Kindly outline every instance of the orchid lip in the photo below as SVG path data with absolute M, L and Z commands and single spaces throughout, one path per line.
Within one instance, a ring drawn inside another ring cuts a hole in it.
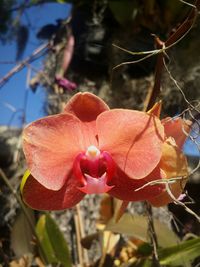
M 82 152 L 78 154 L 74 161 L 73 167 L 73 171 L 76 178 L 80 182 L 80 186 L 77 188 L 81 191 L 88 194 L 98 194 L 105 193 L 111 190 L 115 185 L 109 185 L 114 175 L 115 171 L 115 164 L 111 156 L 108 152 L 104 151 L 100 151 L 96 146 L 90 145 L 86 151 L 87 152 Z
M 82 187 L 78 187 L 79 190 L 85 193 L 90 194 L 96 194 L 105 193 L 111 190 L 114 186 L 111 186 L 107 185 L 107 175 L 105 172 L 101 177 L 97 178 L 91 176 L 87 174 L 84 174 L 84 175 L 86 179 L 86 184 Z

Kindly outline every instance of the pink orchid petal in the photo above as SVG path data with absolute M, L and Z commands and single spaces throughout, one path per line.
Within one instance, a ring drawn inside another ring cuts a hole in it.
M 175 139 L 177 146 L 181 149 L 187 137 L 186 133 L 188 134 L 190 130 L 191 122 L 189 121 L 184 121 L 183 119 L 179 118 L 174 119 L 170 118 L 166 118 L 162 120 L 162 123 L 164 127 L 166 136 L 168 139 L 168 137 L 172 137 Z
M 49 116 L 34 122 L 25 127 L 23 134 L 23 148 L 27 162 L 28 167 L 31 173 L 38 181 L 40 183 L 47 188 L 53 190 L 59 190 L 64 184 L 71 169 L 72 169 L 73 161 L 77 154 L 81 151 L 85 151 L 90 144 L 96 144 L 96 139 L 92 132 L 88 131 L 86 132 L 82 122 L 77 118 L 71 114 L 62 114 L 58 115 Z
M 143 179 L 139 180 L 134 180 L 127 177 L 125 173 L 119 169 L 117 170 L 116 174 L 111 181 L 110 184 L 115 186 L 108 193 L 114 197 L 126 201 L 141 201 L 146 200 L 160 194 L 163 190 L 163 185 L 159 184 L 160 185 L 151 185 L 147 186 L 140 190 L 136 191 L 134 191 L 142 187 L 146 184 L 151 181 L 157 180 L 162 178 L 162 174 L 159 167 L 157 167 L 153 172 Z
M 70 175 L 67 180 L 64 186 L 59 190 L 58 191 L 50 190 L 43 186 L 35 179 L 30 175 L 24 185 L 22 191 L 22 197 L 25 203 L 30 207 L 37 210 L 60 210 L 73 207 L 74 206 L 81 201 L 85 194 L 83 193 L 79 190 L 77 188 L 79 185 L 77 181 L 74 177 Z
M 140 179 L 146 177 L 158 164 L 160 160 L 162 151 L 162 146 L 164 135 L 164 130 L 160 120 L 156 117 L 143 112 L 119 109 L 113 109 L 115 110 L 106 111 L 99 115 L 97 119 L 97 129 L 99 140 L 99 146 L 102 151 L 108 151 L 116 164 L 132 179 Z

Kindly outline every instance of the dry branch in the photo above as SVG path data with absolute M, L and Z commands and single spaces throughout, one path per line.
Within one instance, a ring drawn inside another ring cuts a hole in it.
M 50 44 L 49 42 L 39 47 L 29 56 L 24 60 L 11 69 L 5 76 L 0 79 L 0 88 L 2 88 L 5 84 L 12 76 L 20 71 L 25 67 L 31 62 L 35 60 L 39 57 L 43 55 L 50 46 Z

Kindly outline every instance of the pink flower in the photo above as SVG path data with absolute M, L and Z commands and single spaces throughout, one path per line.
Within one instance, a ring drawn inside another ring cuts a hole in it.
M 69 80 L 68 79 L 57 76 L 56 77 L 56 83 L 61 87 L 64 89 L 71 91 L 77 89 L 77 84 L 73 82 L 72 82 Z
M 86 194 L 97 194 L 106 192 L 113 196 L 126 201 L 137 201 L 150 199 L 159 194 L 163 191 L 163 185 L 148 186 L 138 191 L 134 191 L 150 181 L 162 178 L 162 172 L 159 163 L 161 159 L 164 140 L 165 139 L 164 128 L 159 118 L 153 114 L 139 111 L 123 109 L 116 109 L 110 110 L 108 106 L 98 97 L 90 93 L 79 93 L 72 97 L 61 114 L 46 117 L 38 120 L 30 124 L 24 129 L 23 136 L 23 148 L 29 170 L 31 175 L 24 177 L 21 186 L 21 190 L 23 199 L 30 207 L 40 210 L 58 210 L 72 207 L 78 203 Z

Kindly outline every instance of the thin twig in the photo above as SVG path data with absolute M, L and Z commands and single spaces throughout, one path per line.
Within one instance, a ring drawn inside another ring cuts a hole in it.
M 131 61 L 123 62 L 119 64 L 114 67 L 113 66 L 113 70 L 117 69 L 118 68 L 126 65 L 139 63 L 153 56 L 153 55 L 157 55 L 155 54 L 160 53 L 155 50 L 156 52 L 155 52 L 151 54 L 146 55 L 146 56 L 141 58 L 137 60 Z
M 135 64 L 147 59 L 155 55 L 158 55 L 156 66 L 155 75 L 155 81 L 154 86 L 152 90 L 149 94 L 147 99 L 146 102 L 148 102 L 147 109 L 147 110 L 151 108 L 155 102 L 157 97 L 160 93 L 160 89 L 161 77 L 164 63 L 163 60 L 166 55 L 166 50 L 167 50 L 175 45 L 183 39 L 190 31 L 193 27 L 199 12 L 200 8 L 200 0 L 196 0 L 194 5 L 192 5 L 192 9 L 188 16 L 185 20 L 168 39 L 164 42 L 162 42 L 158 37 L 154 37 L 158 48 L 161 48 L 150 51 L 138 52 L 132 52 L 127 50 L 127 49 L 114 45 L 116 47 L 130 54 L 135 55 L 143 55 L 147 54 L 148 55 L 134 61 L 124 62 L 123 62 L 119 64 L 112 69 L 111 75 L 111 79 L 110 83 L 112 86 L 113 71 L 118 68 L 125 65 L 130 64 Z
M 191 7 L 196 8 L 196 6 L 188 2 L 183 0 L 178 0 L 181 2 L 186 5 Z
M 76 208 L 78 219 L 80 234 L 80 238 L 81 240 L 84 236 L 85 238 L 85 231 L 82 215 L 80 207 L 80 204 L 78 204 L 77 203 Z M 85 250 L 81 245 L 82 251 L 84 265 L 85 263 L 88 267 L 89 263 L 89 258 L 87 250 Z
M 164 179 L 164 178 L 156 180 L 151 181 L 138 188 L 134 190 L 136 192 L 141 190 L 148 186 L 160 185 L 168 183 L 168 184 L 172 184 L 180 180 L 181 181 L 185 179 L 187 179 L 187 177 L 175 177 L 177 178 Z
M 78 255 L 79 261 L 79 265 L 82 267 L 84 266 L 83 254 L 83 250 L 81 244 L 81 237 L 80 222 L 78 217 L 78 213 L 76 212 L 74 215 L 75 227 L 76 235 L 77 245 Z M 76 206 L 76 210 L 77 212 L 77 208 Z
M 27 64 L 27 68 L 28 67 L 36 73 L 42 76 L 50 87 L 52 84 L 52 83 L 49 78 L 48 75 L 47 75 L 42 71 L 39 70 L 33 66 L 29 64 Z M 29 82 L 31 80 L 30 78 Z
M 195 122 L 198 126 L 200 129 L 200 123 L 199 125 L 198 117 L 200 113 L 199 108 L 198 110 L 198 106 L 199 105 L 195 106 L 188 100 L 186 96 L 176 79 L 174 78 L 167 65 L 164 58 L 163 59 L 163 64 L 170 78 L 173 82 L 182 95 L 185 102 L 186 102 L 189 107 L 188 111 L 192 119 L 193 124 Z M 185 135 L 195 144 L 198 150 L 200 156 L 200 145 L 198 141 L 196 139 L 198 136 L 196 138 L 192 136 L 185 131 L 184 127 L 182 127 L 182 130 Z M 193 174 L 198 168 L 199 170 L 200 165 L 200 161 L 199 159 L 197 166 L 191 171 L 189 175 Z M 193 116 L 193 115 L 191 111 L 192 110 L 196 111 L 198 116 Z M 198 133 L 199 135 L 199 132 Z
M 166 190 L 170 197 L 171 197 L 175 204 L 182 206 L 187 212 L 196 218 L 199 223 L 200 223 L 200 218 L 194 211 L 189 208 L 182 202 L 177 199 L 173 194 L 168 183 L 166 183 Z
M 109 234 L 105 247 L 104 245 L 104 241 L 103 239 L 102 246 L 102 255 L 100 259 L 98 267 L 103 267 L 104 263 L 106 259 L 107 251 L 109 247 L 112 233 L 113 232 L 109 232 Z M 104 234 L 103 232 L 102 234 Z
M 148 219 L 148 233 L 150 237 L 151 242 L 153 246 L 153 263 L 155 267 L 159 267 L 161 266 L 159 261 L 158 254 L 158 245 L 157 236 L 155 230 L 153 218 L 152 208 L 150 204 L 147 202 L 145 202 L 146 211 Z
M 163 64 L 170 78 L 174 83 L 175 85 L 179 90 L 182 95 L 184 100 L 187 104 L 189 106 L 194 110 L 197 112 L 199 112 L 198 108 L 197 110 L 196 107 L 193 105 L 192 105 L 186 97 L 186 96 L 182 89 L 175 78 L 174 78 L 172 74 L 167 66 L 165 59 L 163 57 Z
M 50 47 L 50 43 L 49 42 L 45 44 L 36 49 L 33 53 L 24 60 L 11 69 L 4 77 L 0 79 L 0 88 L 4 86 L 7 81 L 15 74 L 22 70 L 27 64 L 35 60 L 39 57 L 43 55 L 44 51 L 45 53 L 47 48 L 48 49 Z

